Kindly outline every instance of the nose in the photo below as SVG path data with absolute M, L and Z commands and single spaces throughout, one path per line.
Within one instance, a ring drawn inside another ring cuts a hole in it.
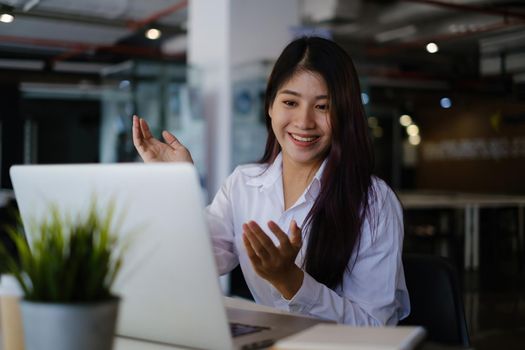
M 294 119 L 294 123 L 296 127 L 302 130 L 314 129 L 316 125 L 315 120 L 315 113 L 312 108 L 308 107 L 309 108 L 302 108 L 299 110 L 297 112 Z

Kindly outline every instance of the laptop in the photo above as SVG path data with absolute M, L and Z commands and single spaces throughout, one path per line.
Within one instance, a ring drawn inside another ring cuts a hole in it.
M 125 236 L 129 246 L 125 253 L 123 266 L 112 290 L 122 298 L 117 329 L 117 335 L 136 339 L 199 349 L 252 349 L 270 346 L 276 340 L 317 324 L 320 320 L 296 315 L 259 312 L 225 307 L 204 212 L 204 197 L 195 168 L 189 164 L 153 164 L 131 163 L 125 164 L 24 165 L 10 167 L 10 172 L 15 194 L 28 238 L 35 234 L 31 229 L 31 222 L 47 217 L 50 205 L 55 205 L 66 215 L 74 216 L 88 211 L 95 197 L 100 210 L 105 210 L 113 200 L 115 208 L 115 221 L 120 221 L 118 234 Z M 232 329 L 241 334 L 232 338 Z

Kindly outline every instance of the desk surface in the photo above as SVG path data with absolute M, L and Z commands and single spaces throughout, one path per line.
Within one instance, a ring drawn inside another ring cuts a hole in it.
M 113 350 L 184 350 L 184 348 L 166 345 L 159 344 L 155 343 L 142 341 L 129 339 L 118 337 L 116 336 Z
M 427 192 L 400 192 L 399 197 L 402 203 L 405 208 L 432 208 L 455 207 L 462 208 L 468 205 L 488 206 L 492 207 L 505 206 L 516 206 L 525 205 L 525 196 L 498 195 L 488 194 L 457 193 Z
M 143 341 L 116 336 L 113 350 L 185 350 L 185 348 L 158 343 Z M 225 305 L 231 307 L 248 309 L 248 310 L 272 312 L 277 313 L 285 313 L 287 312 L 276 309 L 256 304 L 246 300 L 226 297 L 225 300 Z M 419 350 L 456 350 L 461 348 L 455 347 L 442 346 L 440 345 L 423 343 L 420 347 L 416 348 Z M 0 332 L 0 350 L 3 349 L 3 344 L 1 334 Z M 1 324 L 0 326 L 0 330 L 1 332 Z
M 185 348 L 152 342 L 144 341 L 123 337 L 116 336 L 113 350 L 184 350 Z M 265 306 L 256 304 L 250 301 L 244 299 L 225 297 L 224 302 L 225 306 L 230 307 L 256 311 L 262 311 L 274 313 L 286 313 L 288 312 Z M 2 328 L 0 322 L 0 350 L 3 350 Z
M 114 350 L 184 350 L 185 348 L 157 343 L 143 341 L 127 338 L 117 336 L 115 339 L 115 343 Z M 285 311 L 254 303 L 250 301 L 243 299 L 227 297 L 224 297 L 224 303 L 226 307 L 239 308 L 247 310 L 260 311 L 275 313 L 280 313 L 287 314 L 287 312 Z

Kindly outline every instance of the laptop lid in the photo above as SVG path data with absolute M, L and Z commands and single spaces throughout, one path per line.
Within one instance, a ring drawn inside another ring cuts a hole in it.
M 114 292 L 122 297 L 117 332 L 120 335 L 152 341 L 204 349 L 232 349 L 233 345 L 218 279 L 218 275 L 204 216 L 203 194 L 194 167 L 188 164 L 150 164 L 135 163 L 129 164 L 37 165 L 14 166 L 9 170 L 24 225 L 30 238 L 35 233 L 30 231 L 32 220 L 39 220 L 47 215 L 51 204 L 57 205 L 60 210 L 68 215 L 77 215 L 88 210 L 95 195 L 100 208 L 114 200 L 117 218 L 123 218 L 119 233 L 131 238 L 130 247 L 126 252 L 122 270 L 115 284 Z

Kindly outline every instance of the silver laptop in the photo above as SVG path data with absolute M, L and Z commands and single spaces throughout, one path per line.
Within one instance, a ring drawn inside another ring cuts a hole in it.
M 203 195 L 195 168 L 188 164 L 133 164 L 34 165 L 12 166 L 10 173 L 17 201 L 29 240 L 34 233 L 30 231 L 32 220 L 39 220 L 47 215 L 51 204 L 56 205 L 67 215 L 77 215 L 87 211 L 95 197 L 102 211 L 112 200 L 115 204 L 116 218 L 123 218 L 118 235 L 126 235 L 130 242 L 120 275 L 115 284 L 114 291 L 122 297 L 117 331 L 118 335 L 144 340 L 201 349 L 250 349 L 269 346 L 273 341 L 312 326 L 320 321 L 310 318 L 225 308 L 204 214 Z M 236 332 L 240 331 L 241 335 L 232 337 L 232 323 Z

